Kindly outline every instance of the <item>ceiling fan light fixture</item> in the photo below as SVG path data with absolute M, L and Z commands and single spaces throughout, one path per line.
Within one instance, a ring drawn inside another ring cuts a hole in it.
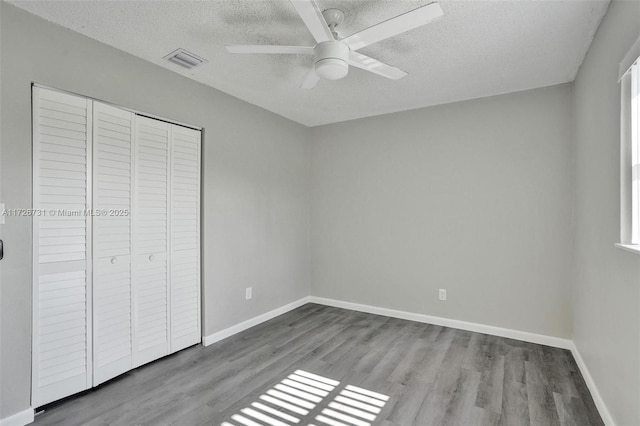
M 315 67 L 316 74 L 320 77 L 325 79 L 332 80 L 337 80 L 345 77 L 348 73 L 349 66 L 345 61 L 338 59 L 332 58 L 328 58 L 316 62 Z
M 343 78 L 348 74 L 349 66 L 348 62 L 349 54 L 349 50 L 348 46 L 338 41 L 329 41 L 320 43 L 315 48 L 315 58 L 316 56 L 315 69 L 316 73 L 319 77 L 330 80 L 337 80 Z

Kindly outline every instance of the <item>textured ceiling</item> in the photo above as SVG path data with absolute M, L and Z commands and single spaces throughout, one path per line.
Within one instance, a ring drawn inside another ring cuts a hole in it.
M 15 5 L 63 26 L 167 68 L 254 104 L 306 125 L 311 126 L 563 83 L 573 80 L 608 4 L 608 0 L 589 1 L 585 0 L 548 1 L 532 0 L 486 1 L 440 1 L 445 16 L 436 22 L 365 48 L 361 52 L 409 72 L 403 80 L 392 81 L 352 67 L 348 76 L 338 81 L 321 80 L 313 90 L 305 90 L 298 88 L 313 61 L 311 56 L 279 55 L 231 55 L 223 47 L 228 44 L 257 44 L 314 45 L 312 37 L 288 1 L 218 1 L 48 1 L 42 1 L 10 1 Z M 365 0 L 318 0 L 321 9 L 335 7 L 345 11 L 345 21 L 337 30 L 343 38 L 374 24 L 433 1 Z M 180 46 L 210 60 L 206 65 L 189 71 L 161 59 Z

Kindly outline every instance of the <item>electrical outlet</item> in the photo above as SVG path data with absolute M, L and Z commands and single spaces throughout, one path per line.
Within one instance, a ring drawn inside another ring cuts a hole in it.
M 252 287 L 248 287 L 245 292 L 246 298 L 246 300 L 250 300 L 252 297 Z
M 442 301 L 446 301 L 447 299 L 447 293 L 446 289 L 439 289 L 439 300 Z

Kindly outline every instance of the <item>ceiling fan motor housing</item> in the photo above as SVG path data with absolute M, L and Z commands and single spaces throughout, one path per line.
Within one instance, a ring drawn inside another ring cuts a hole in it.
M 315 48 L 315 72 L 319 77 L 330 80 L 337 80 L 345 77 L 348 73 L 349 67 L 348 63 L 349 53 L 349 47 L 345 44 L 339 41 L 326 41 L 318 44 Z

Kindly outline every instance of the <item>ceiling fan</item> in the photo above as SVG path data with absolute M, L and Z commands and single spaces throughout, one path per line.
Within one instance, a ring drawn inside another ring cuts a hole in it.
M 320 78 L 335 80 L 343 78 L 348 74 L 349 65 L 395 80 L 405 77 L 407 73 L 400 69 L 386 64 L 358 52 L 358 50 L 375 43 L 424 25 L 444 15 L 439 3 L 431 3 L 372 26 L 345 38 L 339 39 L 336 29 L 344 20 L 344 13 L 338 9 L 328 9 L 322 12 L 314 0 L 291 0 L 292 4 L 308 28 L 317 43 L 315 46 L 249 45 L 225 46 L 230 53 L 249 54 L 282 54 L 315 55 L 314 67 L 305 78 L 301 87 L 307 89 L 314 88 Z

